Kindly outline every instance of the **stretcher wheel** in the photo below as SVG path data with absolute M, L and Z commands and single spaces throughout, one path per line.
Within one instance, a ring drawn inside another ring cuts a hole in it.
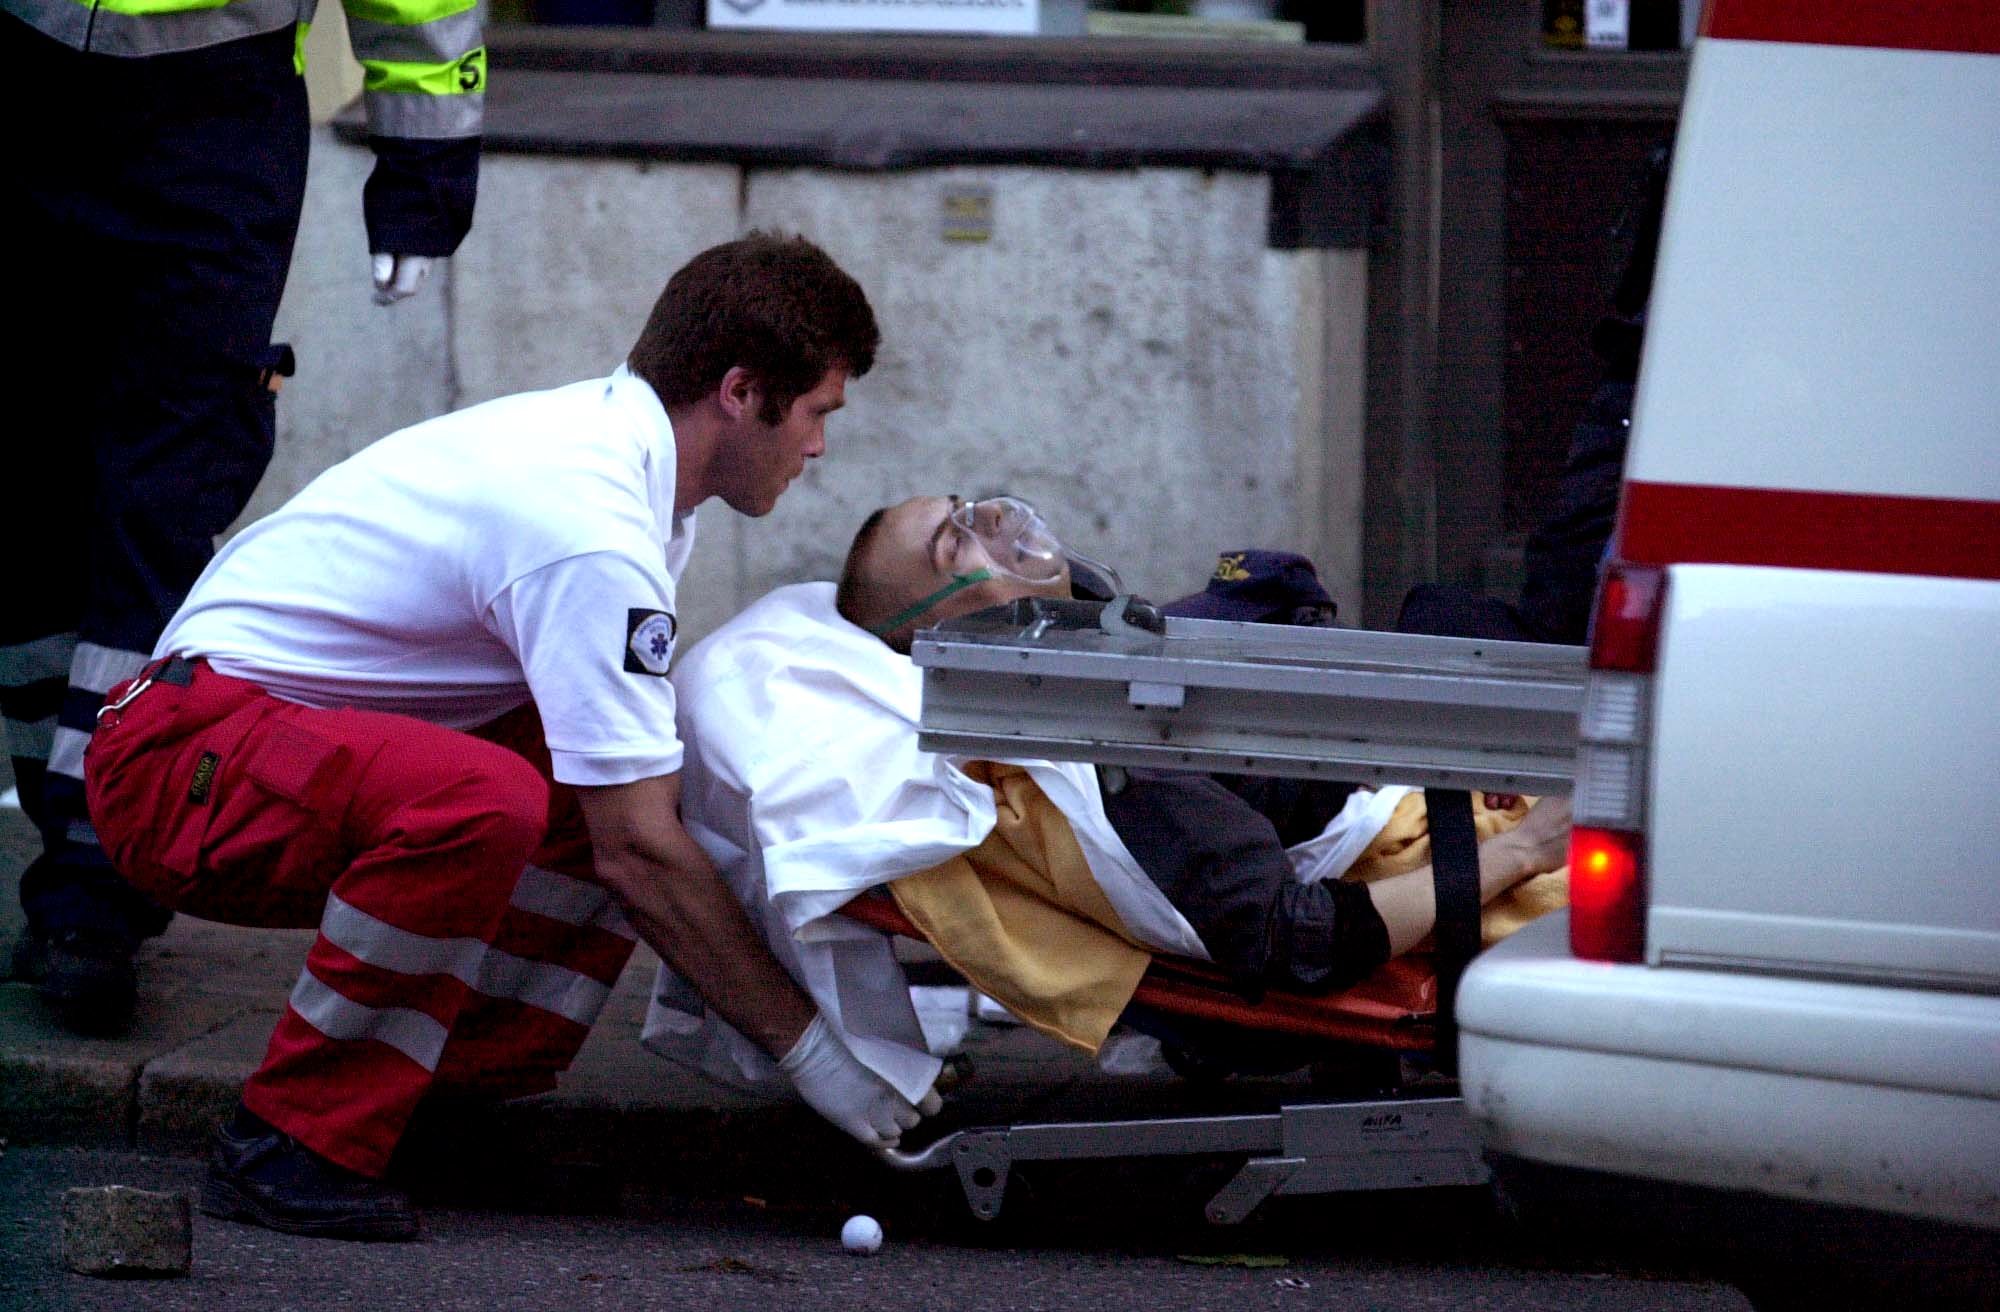
M 1336 1046 L 1311 1063 L 1311 1086 L 1316 1096 L 1361 1097 L 1387 1093 L 1400 1088 L 1404 1085 L 1402 1055 L 1397 1050 L 1366 1045 L 1351 1044 Z
M 1159 1039 L 1163 1058 L 1177 1076 L 1194 1084 L 1211 1087 L 1233 1076 L 1264 1078 L 1287 1075 L 1314 1065 L 1334 1051 L 1346 1051 L 1356 1045 L 1241 1028 L 1226 1023 L 1162 1012 L 1156 1009 L 1134 1005 L 1122 1018 L 1134 1028 Z M 1393 1059 L 1393 1050 L 1378 1049 Z
M 1224 1058 L 1205 1052 L 1201 1047 L 1171 1043 L 1161 1043 L 1161 1056 L 1176 1076 L 1192 1084 L 1209 1087 L 1220 1084 L 1236 1072 Z

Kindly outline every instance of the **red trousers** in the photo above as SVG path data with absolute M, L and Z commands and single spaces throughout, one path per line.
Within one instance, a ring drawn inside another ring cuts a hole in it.
M 402 716 L 298 706 L 197 663 L 188 687 L 156 682 L 100 721 L 85 758 L 89 811 L 107 853 L 126 879 L 167 906 L 207 919 L 262 927 L 318 927 L 319 934 L 243 1100 L 249 1109 L 331 1161 L 379 1177 L 416 1104 L 433 1086 L 510 1096 L 547 1090 L 572 1060 L 629 957 L 636 936 L 606 890 L 593 882 L 588 838 L 573 791 L 553 782 L 539 718 L 530 706 L 468 734 Z

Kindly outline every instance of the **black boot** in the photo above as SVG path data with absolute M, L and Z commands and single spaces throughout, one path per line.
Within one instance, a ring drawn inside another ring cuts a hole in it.
M 307 1236 L 367 1240 L 408 1240 L 418 1235 L 418 1216 L 406 1194 L 328 1161 L 240 1106 L 230 1121 L 216 1132 L 200 1203 L 202 1212 L 219 1218 L 245 1221 L 279 1231 Z
M 71 929 L 41 936 L 30 929 L 17 950 L 14 967 L 18 976 L 38 971 L 38 990 L 63 1025 L 75 1033 L 93 1036 L 112 1036 L 124 1033 L 131 1025 L 136 997 L 136 974 L 133 961 L 134 945 L 122 936 Z

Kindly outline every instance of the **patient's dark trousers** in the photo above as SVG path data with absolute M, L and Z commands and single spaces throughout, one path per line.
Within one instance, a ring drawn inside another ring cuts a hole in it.
M 1364 887 L 1332 881 L 1301 885 L 1294 875 L 1284 847 L 1317 834 L 1340 808 L 1349 789 L 1310 781 L 1265 780 L 1135 768 L 1099 771 L 1107 818 L 1138 864 L 1196 930 L 1215 962 L 1250 988 L 1274 987 L 1309 993 L 1328 993 L 1354 984 L 1389 958 L 1388 932 Z

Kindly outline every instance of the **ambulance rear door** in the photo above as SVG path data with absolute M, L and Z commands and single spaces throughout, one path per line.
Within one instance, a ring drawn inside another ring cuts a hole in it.
M 1820 6 L 1715 0 L 1687 91 L 1635 411 L 1617 553 L 1662 573 L 1652 671 L 1594 679 L 1577 813 L 1604 812 L 1593 789 L 1623 788 L 1624 827 L 1643 835 L 1646 961 L 1978 992 L 2000 992 L 2000 5 L 1854 3 Z

